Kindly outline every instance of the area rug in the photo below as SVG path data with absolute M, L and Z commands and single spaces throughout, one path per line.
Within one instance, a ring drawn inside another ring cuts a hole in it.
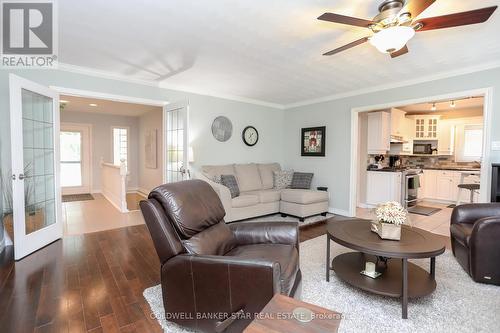
M 411 333 L 446 332 L 497 332 L 500 325 L 500 287 L 475 283 L 463 270 L 456 261 L 451 252 L 447 251 L 436 259 L 436 272 L 437 288 L 430 296 L 409 300 L 408 314 L 409 319 L 401 319 L 401 305 L 399 299 L 384 297 L 361 291 L 337 279 L 333 271 L 329 282 L 325 282 L 325 252 L 326 236 L 321 236 L 300 244 L 301 252 L 300 258 L 303 281 L 302 300 L 342 313 L 343 317 L 340 326 L 339 332 L 407 332 Z M 145 289 L 144 295 L 157 319 L 164 317 L 164 312 L 160 285 Z M 161 318 L 159 322 L 165 332 L 174 333 L 191 332 Z M 332 256 L 352 250 L 333 243 Z M 412 262 L 428 269 L 430 260 L 412 260 Z
M 83 201 L 94 200 L 94 198 L 91 194 L 87 193 L 88 194 L 83 194 L 67 195 L 63 195 L 62 198 L 62 202 L 68 202 Z
M 430 216 L 442 210 L 442 209 L 434 207 L 430 207 L 417 205 L 408 209 L 408 212 L 414 214 L 422 215 L 426 216 Z

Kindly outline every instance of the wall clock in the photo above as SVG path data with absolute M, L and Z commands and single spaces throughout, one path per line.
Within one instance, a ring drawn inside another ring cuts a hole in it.
M 215 139 L 221 142 L 225 142 L 225 141 L 229 140 L 232 135 L 232 131 L 233 129 L 231 121 L 226 117 L 222 116 L 218 116 L 220 117 L 215 118 L 212 124 L 212 133 Z
M 259 136 L 258 132 L 255 127 L 251 126 L 246 126 L 242 133 L 242 138 L 245 144 L 249 146 L 253 146 L 258 142 Z

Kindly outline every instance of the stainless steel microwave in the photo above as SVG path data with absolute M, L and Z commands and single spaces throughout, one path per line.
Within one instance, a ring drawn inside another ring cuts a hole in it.
M 424 143 L 414 143 L 413 148 L 413 154 L 423 154 L 428 155 L 432 154 L 432 144 Z

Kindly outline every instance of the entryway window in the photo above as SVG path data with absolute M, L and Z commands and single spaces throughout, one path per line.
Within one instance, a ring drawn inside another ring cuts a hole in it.
M 125 164 L 127 165 L 128 157 L 128 128 L 123 128 L 115 127 L 112 129 L 113 137 L 113 164 L 120 165 L 122 159 L 125 160 Z
M 61 187 L 71 187 L 82 186 L 82 152 L 81 148 L 82 144 L 82 137 L 81 132 L 75 131 L 60 131 L 61 168 L 60 172 L 61 178 Z

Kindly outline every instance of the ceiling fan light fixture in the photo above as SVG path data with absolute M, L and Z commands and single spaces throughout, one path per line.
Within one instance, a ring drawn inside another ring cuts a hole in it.
M 393 26 L 376 33 L 375 35 L 370 38 L 370 43 L 377 48 L 380 52 L 385 53 L 392 53 L 398 51 L 404 47 L 410 39 L 414 37 L 416 31 L 412 28 L 407 26 Z

